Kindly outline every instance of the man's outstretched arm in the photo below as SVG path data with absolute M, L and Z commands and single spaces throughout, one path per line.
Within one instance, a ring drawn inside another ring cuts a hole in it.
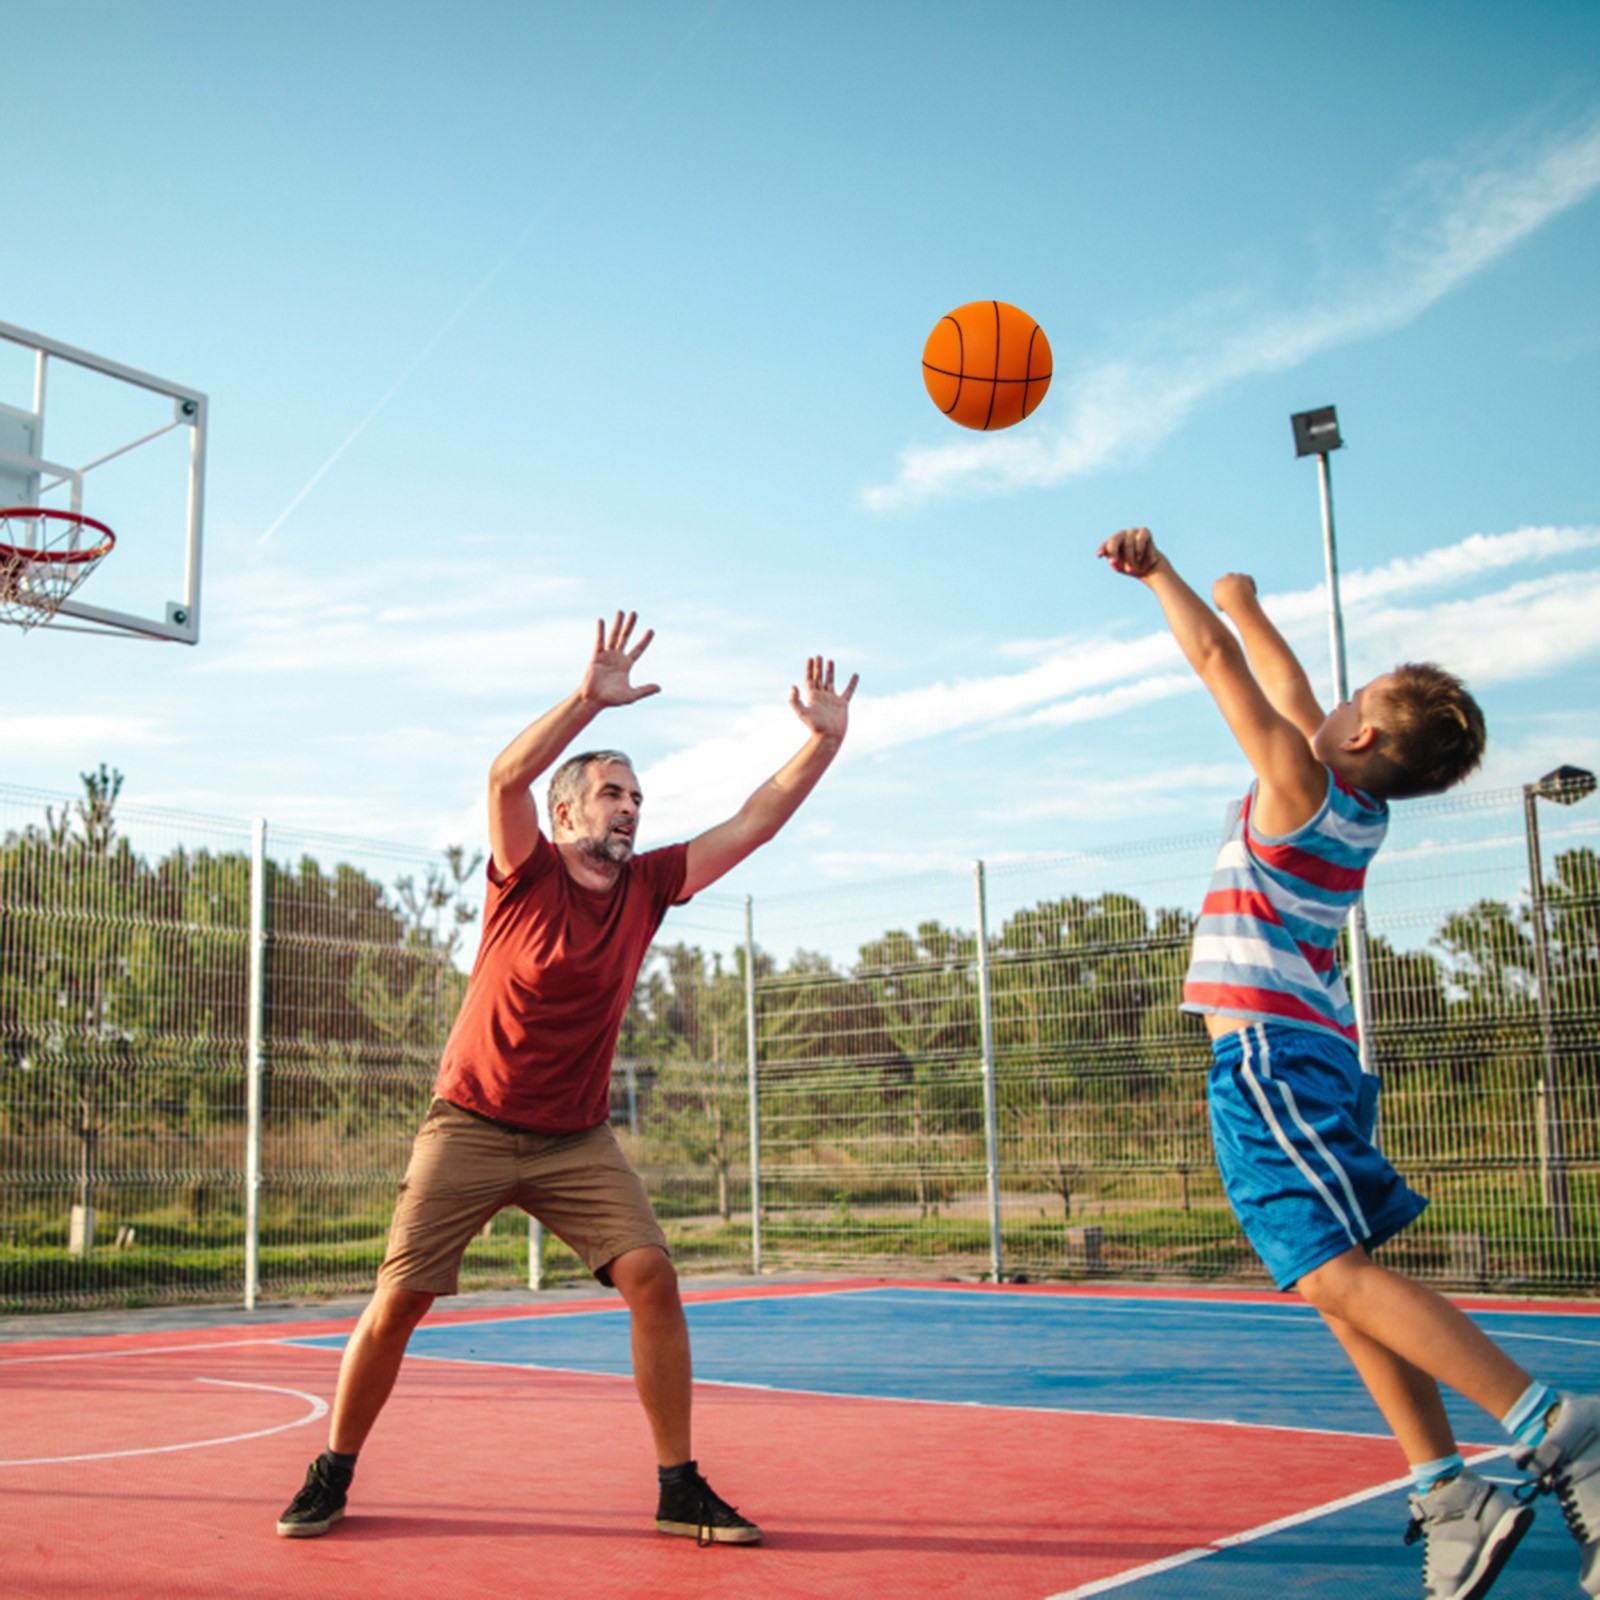
M 633 687 L 629 673 L 653 638 L 653 630 L 647 630 L 636 645 L 629 646 L 637 614 L 618 612 L 608 631 L 603 619 L 597 622 L 596 645 L 577 689 L 520 733 L 493 762 L 489 777 L 489 835 L 494 868 L 504 878 L 528 861 L 540 832 L 533 783 L 550 769 L 582 730 L 607 706 L 626 705 L 659 692 L 659 684 Z
M 778 772 L 751 795 L 732 818 L 693 839 L 688 848 L 684 895 L 691 895 L 709 886 L 777 833 L 799 807 L 834 759 L 848 728 L 848 706 L 859 680 L 854 674 L 842 692 L 836 692 L 834 663 L 814 656 L 807 661 L 804 697 L 798 688 L 790 688 L 789 704 L 810 733 L 804 745 Z

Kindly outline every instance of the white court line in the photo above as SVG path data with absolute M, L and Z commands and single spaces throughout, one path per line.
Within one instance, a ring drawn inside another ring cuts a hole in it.
M 1046 1600 L 1086 1600 L 1092 1596 L 1104 1594 L 1158 1574 L 1176 1569 L 1365 1502 L 1410 1486 L 1410 1477 L 1402 1477 L 1259 1526 L 1130 1570 L 1046 1597 Z M 1502 1447 L 1467 1456 L 1469 1467 L 1507 1455 L 1507 1449 Z
M 778 1395 L 872 1403 L 1010 1412 L 1048 1417 L 1065 1417 L 1237 1429 L 1242 1431 L 1364 1440 L 1391 1440 L 1388 1432 L 1365 1433 L 1348 1430 L 1255 1422 L 1231 1418 L 1199 1417 L 1011 1404 L 986 1400 L 954 1400 L 917 1396 L 863 1394 L 855 1391 L 824 1390 L 695 1376 L 695 1387 L 741 1390 Z M 631 1375 L 588 1368 L 436 1354 L 407 1350 L 407 1361 L 597 1378 L 632 1383 Z
M 1297 1304 L 1243 1303 L 1209 1299 L 1175 1300 L 1170 1298 L 1123 1295 L 1095 1299 L 1074 1295 L 1007 1295 L 1003 1290 L 985 1294 L 946 1289 L 868 1283 L 774 1295 L 761 1291 L 703 1299 L 686 1299 L 685 1305 L 768 1303 L 780 1300 L 835 1298 L 868 1294 L 924 1297 L 939 1295 L 952 1302 L 1002 1298 L 1007 1305 L 1072 1306 L 1083 1311 L 1109 1313 L 1130 1305 L 1138 1306 L 1145 1315 L 1161 1313 L 1180 1317 L 1197 1305 L 1206 1306 L 1209 1313 L 1320 1331 L 1323 1325 L 1311 1308 Z M 343 1337 L 336 1333 L 306 1334 L 290 1333 L 206 1343 L 19 1357 L 0 1356 L 0 1375 L 11 1366 L 111 1359 L 276 1345 L 299 1349 L 328 1349 L 311 1341 Z M 575 1317 L 627 1315 L 625 1306 L 592 1306 L 584 1307 L 514 1310 L 503 1316 L 464 1316 L 458 1321 L 425 1323 L 428 1328 L 470 1328 L 510 1321 L 561 1320 Z M 1594 1339 L 1509 1331 L 1497 1331 L 1494 1337 L 1566 1343 L 1588 1348 L 1600 1345 L 1600 1329 Z M 1548 1312 L 1512 1310 L 1468 1313 L 1472 1316 L 1573 1315 L 1553 1306 Z
M 263 1337 L 170 1346 L 142 1347 L 116 1350 L 92 1351 L 8 1358 L 0 1355 L 0 1376 L 12 1366 L 108 1360 L 155 1355 L 204 1352 L 219 1350 L 287 1344 L 290 1340 L 280 1335 L 273 1337 Z M 307 1334 L 304 1338 L 319 1337 Z M 299 1348 L 314 1348 L 303 1345 Z
M 1494 1337 L 1498 1340 L 1518 1340 L 1570 1345 L 1585 1348 L 1593 1348 L 1600 1344 L 1600 1337 L 1585 1339 L 1566 1336 L 1508 1330 L 1494 1330 Z
M 272 1335 L 202 1343 L 10 1357 L 0 1354 L 0 1375 L 13 1366 L 90 1361 L 278 1345 L 297 1350 L 325 1350 L 332 1348 L 312 1341 L 348 1337 L 340 1333 L 310 1333 L 280 1332 Z M 424 1325 L 431 1329 L 463 1328 L 494 1325 L 501 1322 L 563 1319 L 575 1317 L 627 1315 L 626 1306 L 592 1305 L 586 1307 L 512 1308 L 501 1316 L 456 1314 L 461 1321 L 430 1320 Z M 810 1298 L 884 1292 L 884 1287 L 870 1284 L 778 1295 L 758 1291 L 706 1301 L 687 1299 L 685 1304 L 768 1302 L 781 1299 Z M 93 1335 L 70 1335 L 80 1339 Z
M 1159 1314 L 1182 1318 L 1202 1306 L 1207 1317 L 1226 1317 L 1320 1330 L 1325 1326 L 1313 1308 L 1297 1299 L 1277 1303 L 1123 1295 L 1094 1297 L 1058 1295 L 975 1295 L 948 1289 L 923 1290 L 887 1285 L 874 1289 L 852 1291 L 924 1297 L 938 1294 L 951 1301 L 1002 1298 L 1007 1305 L 1057 1308 L 1066 1304 L 1086 1312 L 1112 1314 L 1125 1307 L 1138 1307 L 1141 1317 Z M 1509 1317 L 1557 1317 L 1580 1318 L 1596 1323 L 1596 1337 L 1589 1339 L 1508 1330 L 1495 1332 L 1495 1337 L 1551 1340 L 1589 1346 L 1600 1344 L 1600 1323 L 1591 1312 L 1572 1311 L 1553 1304 L 1536 1308 L 1497 1308 L 1464 1312 L 1473 1320 Z
M 288 1422 L 244 1433 L 182 1443 L 106 1452 L 0 1461 L 0 1468 L 67 1463 L 126 1458 L 217 1446 L 261 1438 L 313 1422 L 328 1412 L 327 1402 L 298 1390 L 269 1385 L 199 1377 L 194 1382 L 284 1394 L 306 1401 L 310 1408 L 306 1414 Z

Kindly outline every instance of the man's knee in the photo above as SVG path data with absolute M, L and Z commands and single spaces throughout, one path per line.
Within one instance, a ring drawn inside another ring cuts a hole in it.
M 609 1276 L 632 1310 L 662 1310 L 680 1304 L 676 1269 L 664 1250 L 651 1246 L 628 1251 L 606 1264 Z
M 369 1304 L 363 1320 L 369 1335 L 380 1340 L 406 1339 L 430 1309 L 436 1296 L 430 1292 L 412 1290 L 381 1283 Z

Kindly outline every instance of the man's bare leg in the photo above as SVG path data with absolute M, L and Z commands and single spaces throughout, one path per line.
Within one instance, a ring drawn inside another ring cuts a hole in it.
M 659 1532 L 698 1539 L 702 1543 L 757 1544 L 762 1536 L 760 1528 L 713 1492 L 693 1461 L 691 1435 L 692 1367 L 689 1337 L 675 1269 L 662 1249 L 646 1247 L 624 1253 L 608 1264 L 612 1282 L 623 1295 L 630 1309 L 633 1363 L 636 1386 L 654 1438 L 660 1478 L 656 1525 Z
M 434 1295 L 379 1285 L 345 1349 L 331 1421 L 329 1448 L 312 1463 L 302 1488 L 278 1520 L 277 1533 L 282 1538 L 317 1538 L 343 1517 L 355 1458 L 392 1391 L 412 1331 L 434 1301 Z
M 626 1252 L 609 1263 L 610 1277 L 629 1307 L 631 1322 L 631 1347 L 636 1387 L 652 1432 L 659 1465 L 669 1467 L 691 1460 L 692 1362 L 688 1330 L 679 1292 L 676 1271 L 666 1254 L 653 1246 Z
M 434 1303 L 434 1294 L 397 1288 L 380 1283 L 349 1341 L 343 1357 L 330 1425 L 329 1448 L 336 1453 L 353 1456 L 360 1450 L 394 1387 L 411 1333 Z

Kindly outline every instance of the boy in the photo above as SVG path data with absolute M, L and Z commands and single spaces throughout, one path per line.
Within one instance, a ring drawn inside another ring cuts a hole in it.
M 1215 1056 L 1207 1093 L 1217 1158 L 1230 1204 L 1280 1289 L 1295 1288 L 1327 1321 L 1406 1453 L 1414 1483 L 1408 1541 L 1423 1536 L 1426 1600 L 1476 1600 L 1486 1594 L 1532 1521 L 1529 1487 L 1513 1494 L 1465 1469 L 1441 1402 L 1439 1384 L 1446 1383 L 1500 1420 L 1513 1437 L 1512 1457 L 1536 1474 L 1531 1493 L 1554 1491 L 1583 1554 L 1579 1579 L 1586 1593 L 1600 1596 L 1600 1400 L 1553 1391 L 1517 1366 L 1448 1300 L 1372 1262 L 1369 1252 L 1412 1221 L 1426 1206 L 1373 1146 L 1378 1080 L 1361 1074 L 1352 1006 L 1335 961 L 1335 942 L 1387 828 L 1388 801 L 1444 791 L 1477 767 L 1485 740 L 1482 713 L 1457 679 L 1431 665 L 1407 665 L 1370 682 L 1324 717 L 1299 662 L 1260 607 L 1251 578 L 1230 573 L 1212 587 L 1213 612 L 1181 579 L 1145 529 L 1136 527 L 1107 539 L 1097 554 L 1154 592 L 1179 646 L 1217 704 L 1256 775 L 1226 837 L 1198 925 L 1182 1009 L 1204 1014 Z

